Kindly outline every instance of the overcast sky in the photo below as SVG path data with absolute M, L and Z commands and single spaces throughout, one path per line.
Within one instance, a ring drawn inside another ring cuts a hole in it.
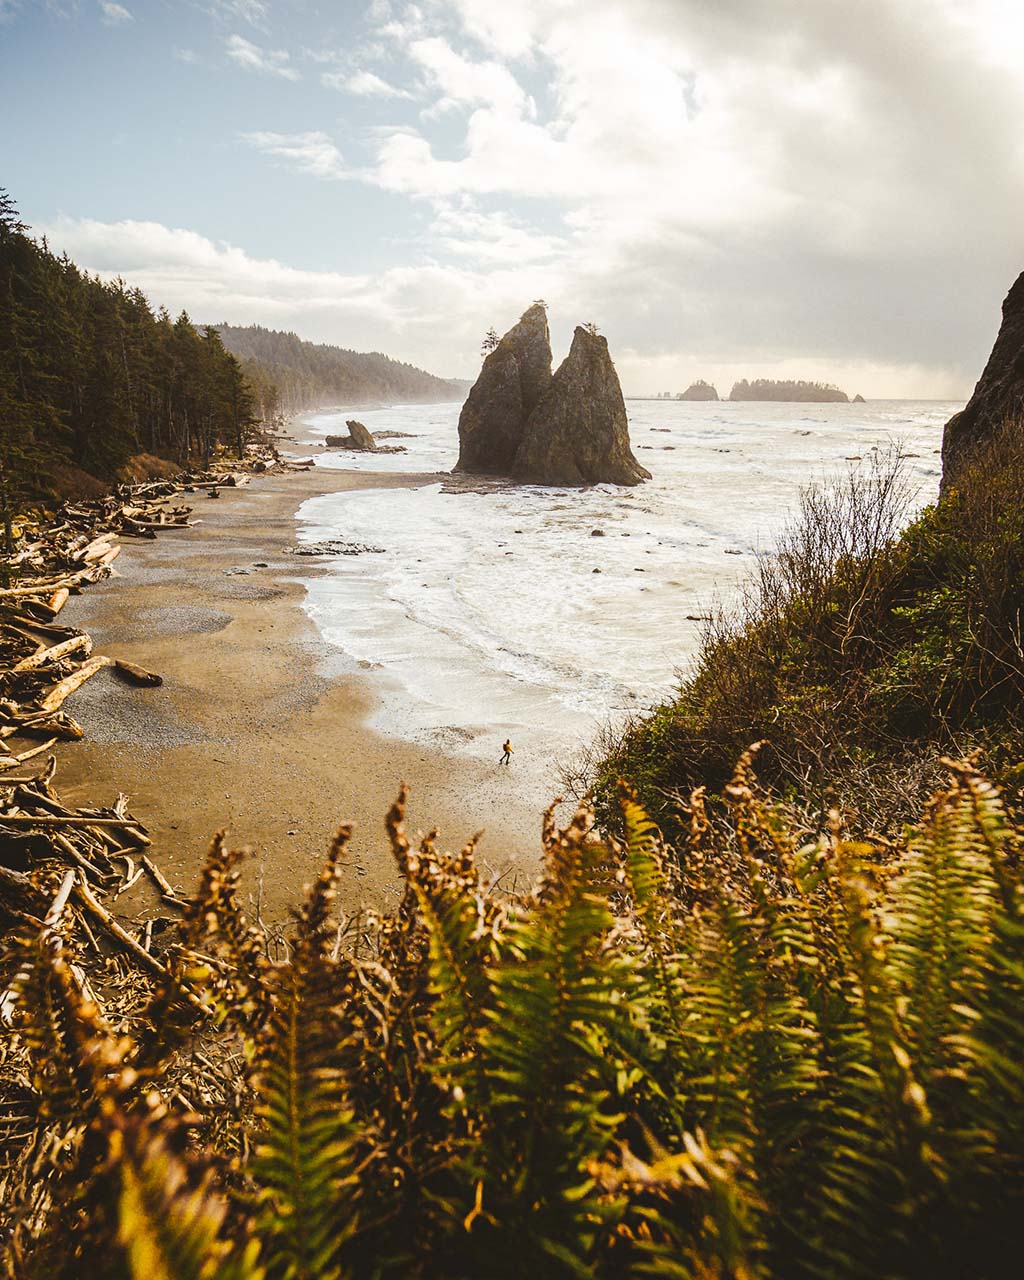
M 442 374 L 475 376 L 483 331 L 506 328 L 535 297 L 549 301 L 556 358 L 565 353 L 573 324 L 593 320 L 607 336 L 627 393 L 676 391 L 703 375 L 725 392 L 740 375 L 834 379 L 852 394 L 964 398 L 995 337 L 1001 299 L 1024 264 L 1024 3 L 1010 0 L 272 0 L 0 0 L 0 178 L 34 228 L 84 266 L 141 284 L 153 301 L 202 321 L 258 322 L 359 349 L 379 349 Z

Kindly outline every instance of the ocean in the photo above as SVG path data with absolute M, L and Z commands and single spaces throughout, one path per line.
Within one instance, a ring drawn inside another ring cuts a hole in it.
M 867 462 L 873 450 L 903 449 L 917 508 L 933 500 L 938 491 L 942 426 L 959 405 L 938 402 L 878 401 L 862 404 L 695 403 L 627 400 L 633 451 L 654 479 L 634 489 L 599 486 L 584 490 L 500 484 L 492 492 L 444 493 L 441 482 L 411 489 L 365 490 L 310 499 L 298 511 L 299 541 L 337 539 L 375 547 L 375 551 L 331 559 L 328 573 L 307 581 L 306 610 L 343 663 L 368 674 L 377 695 L 374 727 L 431 748 L 497 758 L 505 734 L 521 745 L 550 782 L 550 764 L 562 762 L 601 725 L 649 707 L 670 693 L 696 651 L 702 614 L 717 600 L 727 601 L 796 510 L 801 488 Z M 317 457 L 317 466 L 419 474 L 450 471 L 458 455 L 458 403 L 312 414 L 303 418 L 310 435 L 345 434 L 344 420 L 355 415 L 372 431 L 405 432 L 406 453 L 369 456 L 329 450 Z

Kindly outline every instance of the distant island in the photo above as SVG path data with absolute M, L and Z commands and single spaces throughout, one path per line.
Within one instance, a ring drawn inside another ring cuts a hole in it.
M 730 401 L 830 402 L 835 403 L 849 403 L 848 395 L 834 385 L 808 381 L 757 379 L 750 381 L 743 379 L 734 384 L 729 396 Z
M 362 353 L 327 344 L 317 344 L 300 339 L 295 333 L 273 330 L 257 325 L 242 327 L 221 324 L 215 327 L 225 348 L 240 360 L 243 370 L 257 387 L 265 380 L 276 386 L 280 409 L 286 413 L 333 403 L 349 405 L 381 402 L 430 403 L 463 399 L 466 383 L 444 379 L 376 352 Z
M 718 401 L 719 397 L 716 388 L 708 382 L 702 379 L 698 379 L 689 386 L 686 391 L 678 395 L 677 399 L 685 401 Z

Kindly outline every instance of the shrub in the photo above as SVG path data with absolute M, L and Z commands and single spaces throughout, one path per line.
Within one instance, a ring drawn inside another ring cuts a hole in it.
M 877 456 L 868 467 L 828 487 L 805 490 L 798 519 L 783 535 L 776 550 L 762 559 L 736 610 L 717 610 L 706 626 L 694 667 L 671 700 L 606 738 L 577 769 L 584 788 L 595 787 L 601 819 L 615 821 L 615 781 L 622 775 L 634 781 L 646 806 L 671 833 L 681 831 L 680 800 L 701 783 L 720 789 L 744 744 L 757 737 L 768 740 L 761 767 L 777 787 L 819 806 L 829 785 L 903 821 L 907 778 L 919 774 L 910 790 L 921 800 L 935 780 L 922 762 L 981 743 L 1001 776 L 1021 759 L 1021 707 L 1024 694 L 1024 509 L 1018 497 L 1024 482 L 1024 432 L 1009 426 L 960 477 L 958 485 L 901 532 L 910 506 L 899 454 Z M 902 781 L 898 795 L 876 795 L 877 788 L 893 777 Z
M 215 1277 L 745 1277 L 1002 1276 L 1018 1236 L 1024 1127 L 1019 837 L 994 790 L 969 763 L 948 763 L 949 781 L 900 844 L 851 840 L 834 812 L 822 832 L 809 836 L 756 786 L 748 752 L 726 788 L 729 828 L 711 825 L 695 792 L 685 848 L 673 857 L 637 802 L 623 794 L 624 843 L 597 840 L 586 808 L 562 832 L 545 820 L 543 882 L 530 896 L 503 900 L 483 887 L 470 845 L 454 856 L 406 838 L 401 800 L 388 816 L 391 845 L 405 884 L 399 907 L 373 924 L 346 930 L 331 913 L 347 832 L 343 830 L 297 918 L 287 960 L 270 962 L 264 936 L 243 918 L 237 900 L 238 856 L 216 843 L 165 983 L 114 1028 L 85 989 L 70 921 L 23 937 L 6 956 L 19 1027 L 5 1061 L 21 1092 L 7 1119 L 2 1224 L 6 1266 L 13 1275 Z

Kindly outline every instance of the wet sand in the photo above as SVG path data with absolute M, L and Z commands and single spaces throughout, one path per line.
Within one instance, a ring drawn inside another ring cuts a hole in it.
M 98 652 L 127 659 L 164 676 L 160 688 L 130 688 L 105 669 L 74 695 L 66 708 L 85 728 L 85 740 L 60 747 L 57 786 L 69 802 L 110 804 L 122 790 L 153 839 L 152 855 L 175 886 L 187 892 L 193 887 L 212 833 L 226 827 L 233 844 L 253 847 L 244 883 L 267 921 L 280 919 L 316 872 L 330 837 L 341 821 L 357 824 L 341 892 L 346 908 L 390 902 L 400 888 L 383 833 L 383 816 L 403 779 L 413 787 L 408 822 L 413 830 L 439 826 L 443 844 L 453 848 L 483 826 L 482 856 L 495 874 L 532 878 L 538 865 L 540 816 L 535 789 L 512 769 L 493 764 L 378 735 L 364 723 L 375 700 L 370 676 L 353 675 L 346 657 L 324 643 L 302 609 L 304 579 L 322 571 L 318 559 L 287 554 L 297 541 L 296 510 L 309 496 L 368 487 L 413 487 L 438 481 L 436 477 L 317 470 L 262 478 L 210 501 L 202 492 L 189 496 L 199 527 L 165 532 L 154 542 L 125 541 L 116 566 L 121 576 L 91 587 L 67 604 L 60 620 L 91 632 Z M 129 915 L 154 901 L 124 899 Z

